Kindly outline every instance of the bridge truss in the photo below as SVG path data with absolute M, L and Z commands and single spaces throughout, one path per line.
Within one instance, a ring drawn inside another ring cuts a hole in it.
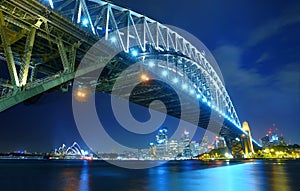
M 0 71 L 0 111 L 4 110 L 43 93 L 57 87 L 66 91 L 75 77 L 88 73 L 100 67 L 105 58 L 99 61 L 100 65 L 92 65 L 79 71 L 77 69 L 82 59 L 89 49 L 100 39 L 104 39 L 117 48 L 122 50 L 127 59 L 131 59 L 133 63 L 139 61 L 151 70 L 166 72 L 166 77 L 181 85 L 190 95 L 199 100 L 209 108 L 214 110 L 224 117 L 228 122 L 246 134 L 242 129 L 237 113 L 222 81 L 217 73 L 204 54 L 178 33 L 164 25 L 143 15 L 105 1 L 94 0 L 0 0 L 0 60 L 2 60 Z M 121 68 L 120 62 L 112 62 L 108 69 L 108 74 Z M 96 81 L 99 86 L 98 91 L 106 91 L 106 86 Z M 164 64 L 150 62 L 158 58 L 164 61 Z M 107 77 L 106 81 L 113 81 L 113 77 Z

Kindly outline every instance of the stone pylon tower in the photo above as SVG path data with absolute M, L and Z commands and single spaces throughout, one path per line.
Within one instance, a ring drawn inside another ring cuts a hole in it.
M 248 133 L 248 137 L 246 136 L 242 137 L 244 138 L 244 142 L 245 152 L 246 156 L 249 157 L 249 153 L 255 154 L 254 153 L 254 151 L 252 142 L 252 138 L 250 129 L 249 125 L 247 121 L 246 121 L 242 123 L 242 126 L 243 130 L 247 132 Z

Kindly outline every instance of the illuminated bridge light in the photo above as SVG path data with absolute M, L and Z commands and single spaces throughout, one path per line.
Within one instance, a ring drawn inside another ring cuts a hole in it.
M 83 88 L 79 88 L 74 91 L 74 96 L 76 100 L 80 102 L 84 102 L 87 101 L 89 93 L 89 91 L 87 89 Z
M 211 102 L 209 100 L 207 104 L 209 105 L 207 106 L 211 106 Z
M 89 23 L 88 19 L 83 19 L 82 24 L 85 26 L 87 26 L 88 22 Z
M 162 74 L 165 78 L 168 74 L 168 73 L 165 69 L 163 72 L 162 70 Z
M 111 42 L 114 43 L 118 40 L 117 39 L 115 36 L 112 36 L 110 39 Z
M 149 67 L 151 68 L 155 66 L 154 62 L 152 61 L 149 62 Z
M 183 84 L 182 87 L 183 90 L 186 90 L 188 88 L 187 84 Z
M 178 83 L 178 79 L 176 78 L 174 78 L 173 81 L 173 83 L 176 83 L 174 84 Z
M 140 78 L 141 78 L 142 81 L 146 82 L 150 80 L 149 76 L 146 74 L 141 74 Z
M 191 96 L 192 95 L 196 92 L 192 89 L 190 91 Z
M 197 99 L 200 99 L 201 98 L 200 94 L 198 94 L 196 95 Z
M 50 7 L 53 9 L 54 9 L 54 5 L 52 0 L 49 0 Z
M 131 55 L 135 57 L 138 56 L 138 51 L 136 50 L 132 50 L 131 53 Z
M 207 102 L 207 98 L 205 96 L 204 98 L 203 96 L 202 101 L 206 103 Z

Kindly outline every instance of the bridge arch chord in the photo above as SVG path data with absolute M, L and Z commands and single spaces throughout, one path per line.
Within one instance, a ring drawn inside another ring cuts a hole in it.
M 211 107 L 217 111 L 236 126 L 241 129 L 240 122 L 232 102 L 225 88 L 224 84 L 217 73 L 204 54 L 178 33 L 154 20 L 125 8 L 104 1 L 96 0 L 71 0 L 61 1 L 49 0 L 46 5 L 63 16 L 71 20 L 74 24 L 78 25 L 99 38 L 103 38 L 114 42 L 118 42 L 119 47 L 126 53 L 130 53 L 130 47 L 137 45 L 138 51 L 142 53 L 148 53 L 152 54 L 155 52 L 149 52 L 148 46 L 151 46 L 157 53 L 164 54 L 170 54 L 174 56 L 182 55 L 183 59 L 194 69 L 183 71 L 183 75 L 192 78 L 193 84 L 202 96 L 202 101 L 207 103 Z M 39 0 L 44 4 L 47 2 Z

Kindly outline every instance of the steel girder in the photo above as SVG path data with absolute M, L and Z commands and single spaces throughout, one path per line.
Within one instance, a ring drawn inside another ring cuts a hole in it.
M 194 89 L 208 105 L 217 111 L 237 127 L 241 127 L 236 111 L 223 83 L 219 76 L 204 54 L 183 37 L 171 29 L 143 15 L 107 2 L 98 0 L 54 0 L 46 1 L 40 0 L 36 1 L 30 0 L 1 0 L 0 5 L 1 28 L 1 40 L 5 55 L 4 58 L 7 62 L 10 73 L 10 82 L 1 84 L 1 91 L 8 87 L 10 94 L 5 93 L 2 102 L 14 96 L 24 93 L 21 87 L 35 92 L 33 88 L 41 86 L 44 81 L 50 81 L 57 76 L 75 76 L 74 70 L 87 50 L 100 38 L 110 39 L 115 37 L 119 46 L 125 53 L 130 53 L 131 47 L 137 47 L 141 53 L 140 60 L 145 64 L 155 56 L 162 54 L 161 59 L 167 58 L 167 66 L 157 65 L 158 69 L 168 69 L 172 74 L 190 82 L 189 86 Z M 37 56 L 40 52 L 33 50 L 37 46 L 42 46 L 47 42 L 48 48 L 42 47 L 52 55 L 42 59 Z M 16 49 L 20 46 L 24 46 L 22 57 L 17 57 L 11 47 Z M 14 41 L 4 33 L 7 29 L 20 38 Z M 47 90 L 73 79 L 68 77 L 67 80 L 57 80 Z M 16 99 L 14 104 L 36 95 L 38 93 L 30 93 L 22 98 Z M 0 106 L 1 111 L 13 105 L 13 103 Z M 44 75 L 41 79 L 35 74 L 40 72 Z M 28 72 L 31 72 L 31 80 L 27 80 Z M 16 65 L 21 68 L 18 77 Z M 21 39 L 27 35 L 27 41 Z M 152 47 L 150 52 L 148 46 Z
M 143 15 L 113 4 L 104 1 L 96 0 L 84 1 L 86 0 L 64 1 L 57 1 L 53 0 L 50 4 L 43 1 L 39 1 L 50 7 L 66 18 L 68 18 L 76 24 L 90 32 L 99 38 L 104 38 L 108 40 L 111 38 L 115 38 L 124 52 L 129 53 L 131 47 L 138 46 L 142 53 L 147 53 L 147 45 L 150 45 L 160 52 L 168 52 L 175 55 L 178 54 L 183 55 L 185 59 L 189 60 L 191 66 L 195 66 L 193 70 L 189 70 L 183 71 L 183 75 L 189 77 L 193 82 L 192 86 L 197 85 L 202 90 L 198 92 L 205 97 L 211 105 L 223 115 L 231 120 L 237 127 L 241 127 L 237 114 L 230 98 L 222 81 L 219 76 L 205 56 L 195 47 L 191 43 L 174 31 L 167 27 Z M 185 68 L 191 68 L 187 64 Z

